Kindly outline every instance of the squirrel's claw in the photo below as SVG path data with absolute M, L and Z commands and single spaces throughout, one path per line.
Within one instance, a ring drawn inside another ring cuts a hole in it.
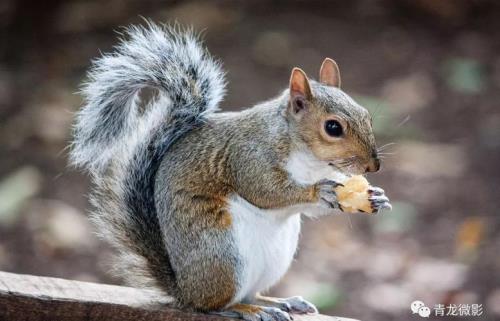
M 368 199 L 369 199 L 372 209 L 372 213 L 376 214 L 377 213 L 384 209 L 391 210 L 392 206 L 388 198 L 385 194 L 384 190 L 378 187 L 371 187 L 369 191 L 368 190 L 369 195 L 370 195 Z
M 293 317 L 288 313 L 278 308 L 272 307 L 264 307 L 263 309 L 263 313 L 264 313 L 271 317 L 270 319 L 262 318 L 263 321 L 268 321 L 266 320 L 273 321 L 289 321 L 293 320 Z
M 368 188 L 368 193 L 371 195 L 376 196 L 380 196 L 385 194 L 385 192 L 382 188 L 373 186 L 370 186 L 369 190 Z

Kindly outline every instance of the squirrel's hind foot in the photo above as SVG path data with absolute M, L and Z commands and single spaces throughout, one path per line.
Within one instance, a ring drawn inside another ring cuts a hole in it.
M 292 321 L 293 317 L 288 313 L 284 311 L 279 308 L 275 307 L 262 306 L 250 304 L 236 304 L 223 311 L 212 312 L 212 314 L 215 314 L 227 317 L 238 318 L 247 321 Z
M 256 297 L 256 303 L 260 305 L 266 306 L 270 306 L 278 308 L 286 312 L 301 314 L 311 313 L 314 314 L 318 312 L 315 306 L 311 303 L 307 301 L 300 296 L 295 296 L 287 298 L 279 298 L 269 297 L 258 295 Z

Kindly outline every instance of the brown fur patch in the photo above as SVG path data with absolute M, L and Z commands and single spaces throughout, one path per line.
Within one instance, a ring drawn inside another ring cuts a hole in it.
M 224 210 L 219 212 L 219 221 L 220 225 L 219 226 L 226 229 L 230 227 L 232 223 L 232 217 L 230 213 L 228 211 Z
M 226 283 L 221 285 L 220 290 L 213 296 L 207 298 L 201 302 L 201 306 L 203 310 L 209 311 L 214 310 L 218 310 L 222 308 L 228 304 L 233 298 L 235 294 L 235 283 L 232 278 L 228 278 Z M 218 276 L 215 273 L 214 276 Z

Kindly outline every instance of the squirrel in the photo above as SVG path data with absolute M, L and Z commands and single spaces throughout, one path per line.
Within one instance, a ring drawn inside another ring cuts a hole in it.
M 143 26 L 132 26 L 126 29 L 125 36 L 112 52 L 95 60 L 82 87 L 84 105 L 76 116 L 70 158 L 74 165 L 86 169 L 95 185 L 90 199 L 94 209 L 91 216 L 103 237 L 118 251 L 117 269 L 129 285 L 154 288 L 173 298 L 176 306 L 193 311 L 207 312 L 247 320 L 291 320 L 291 313 L 317 313 L 315 306 L 299 296 L 284 299 L 268 297 L 259 294 L 276 283 L 287 271 L 296 251 L 301 223 L 301 214 L 315 217 L 331 213 L 339 207 L 334 189 L 342 176 L 378 171 L 380 166 L 370 113 L 340 89 L 341 80 L 337 64 L 327 57 L 322 64 L 318 81 L 309 78 L 299 67 L 292 70 L 288 88 L 272 99 L 240 112 L 219 112 L 218 106 L 225 93 L 225 76 L 220 63 L 211 56 L 194 31 L 177 26 L 161 25 L 149 21 Z M 372 188 L 370 198 L 374 212 L 390 207 L 389 201 L 381 188 Z M 143 88 L 153 88 L 157 93 L 141 106 L 141 93 Z

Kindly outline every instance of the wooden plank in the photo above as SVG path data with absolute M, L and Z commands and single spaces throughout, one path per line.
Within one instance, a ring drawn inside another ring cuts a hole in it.
M 168 307 L 169 299 L 153 291 L 118 286 L 75 281 L 53 278 L 0 272 L 0 320 L 41 321 L 69 320 L 74 321 L 104 320 L 111 321 L 125 321 L 129 320 L 140 321 L 178 321 L 182 320 L 193 321 L 227 321 L 232 319 L 216 316 L 182 311 Z M 319 315 L 302 316 L 294 315 L 294 320 L 301 321 L 355 321 L 357 320 Z

